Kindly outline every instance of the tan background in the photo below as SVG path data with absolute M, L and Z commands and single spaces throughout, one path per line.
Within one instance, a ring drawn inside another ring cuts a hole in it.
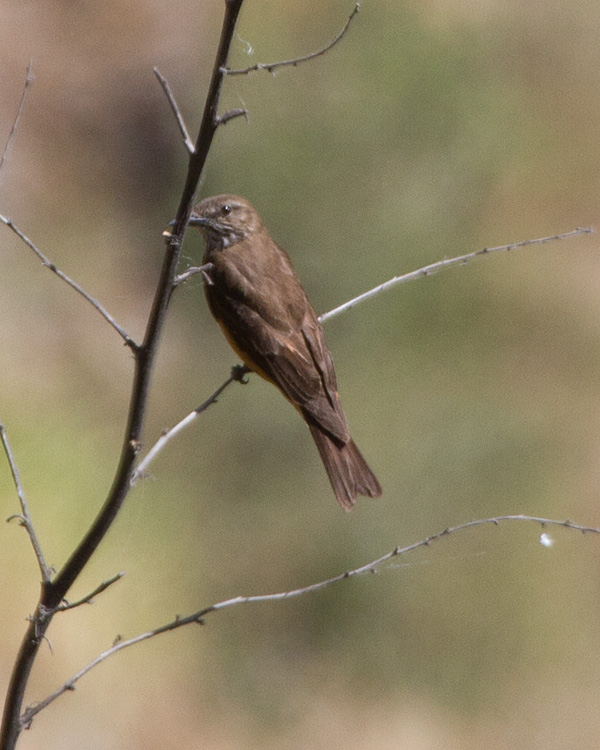
M 600 525 L 600 257 L 594 236 L 497 256 L 391 291 L 326 326 L 354 436 L 377 472 L 386 492 L 380 502 L 363 500 L 351 516 L 338 509 L 307 431 L 290 407 L 265 383 L 233 388 L 154 464 L 153 477 L 135 489 L 117 522 L 72 593 L 75 599 L 121 569 L 128 576 L 91 606 L 56 618 L 35 668 L 27 701 L 40 699 L 112 643 L 229 596 L 283 590 L 320 580 L 459 522 L 504 513 L 530 513 Z M 184 747 L 226 749 L 360 748 L 364 750 L 587 749 L 598 745 L 600 674 L 599 538 L 553 529 L 554 547 L 541 547 L 537 526 L 474 529 L 383 567 L 378 574 L 290 602 L 237 608 L 114 657 L 36 719 L 19 747 L 114 749 Z M 459 253 L 598 224 L 600 195 L 600 7 L 597 2 L 366 0 L 347 38 L 330 55 L 295 69 L 228 80 L 223 106 L 249 108 L 250 120 L 232 122 L 218 133 L 201 193 L 238 192 L 255 202 L 275 238 L 289 250 L 317 311 L 324 311 L 392 276 Z M 134 336 L 141 337 L 159 268 L 163 228 L 174 214 L 185 171 L 185 153 L 151 66 L 167 75 L 191 129 L 196 130 L 220 26 L 221 2 L 4 2 L 0 6 L 0 141 L 9 133 L 30 55 L 36 77 L 9 159 L 0 175 L 0 212 L 11 216 L 58 265 L 96 295 Z M 60 567 L 99 509 L 116 466 L 131 381 L 132 359 L 112 330 L 4 228 L 0 233 L 0 416 L 7 426 L 48 561 Z M 147 443 L 216 389 L 235 360 L 206 310 L 198 279 L 176 293 L 155 375 L 146 432 Z M 233 53 L 236 66 L 300 55 L 326 43 L 341 27 L 353 5 L 337 0 L 298 3 L 246 0 Z M 0 681 L 3 687 L 38 591 L 37 572 L 24 532 L 13 524 L 0 527 Z M 0 508 L 5 518 L 18 507 L 3 459 L 0 463 Z M 197 263 L 202 253 L 200 238 L 190 236 L 184 248 L 184 263 Z

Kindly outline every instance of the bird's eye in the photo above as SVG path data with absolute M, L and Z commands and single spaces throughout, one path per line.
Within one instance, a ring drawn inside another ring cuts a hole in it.
M 224 204 L 222 207 L 221 212 L 223 215 L 227 215 L 231 212 L 232 208 L 231 205 L 227 204 Z

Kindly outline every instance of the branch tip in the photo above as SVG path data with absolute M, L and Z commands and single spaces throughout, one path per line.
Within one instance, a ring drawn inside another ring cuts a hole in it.
M 458 265 L 464 266 L 481 256 L 503 251 L 509 252 L 513 250 L 560 240 L 571 239 L 577 236 L 594 232 L 592 228 L 578 229 L 552 236 L 526 240 L 515 243 L 493 247 L 486 247 L 467 254 L 436 262 L 414 271 L 393 278 L 377 286 L 320 316 L 318 320 L 322 323 L 383 292 L 388 290 L 397 285 L 425 277 L 432 276 L 439 271 Z
M 205 284 L 212 286 L 213 284 L 208 272 L 214 268 L 214 263 L 207 263 L 200 266 L 194 266 L 189 268 L 181 274 L 175 277 L 173 283 L 173 287 L 176 287 L 198 273 L 202 273 L 203 280 Z
M 190 155 L 195 153 L 195 147 L 191 138 L 180 110 L 176 102 L 168 82 L 162 75 L 155 65 L 153 71 L 166 97 L 170 107 L 176 119 L 177 124 L 181 133 L 185 147 Z
M 215 117 L 215 125 L 218 126 L 224 125 L 231 120 L 235 118 L 243 116 L 247 122 L 250 121 L 248 117 L 249 113 L 247 109 L 243 108 L 239 108 L 235 109 L 229 110 L 222 115 Z
M 119 581 L 125 574 L 124 572 L 120 572 L 111 578 L 103 582 L 90 593 L 81 599 L 71 603 L 64 599 L 62 603 L 57 607 L 55 611 L 66 611 L 80 606 L 84 604 L 93 604 L 96 596 L 103 592 L 115 583 Z

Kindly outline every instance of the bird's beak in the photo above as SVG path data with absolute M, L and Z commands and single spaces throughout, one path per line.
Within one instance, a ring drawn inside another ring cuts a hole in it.
M 210 220 L 204 217 L 197 216 L 192 214 L 188 222 L 188 226 L 193 226 L 204 227 L 210 224 Z
M 202 227 L 208 225 L 210 220 L 206 219 L 208 218 L 191 215 L 188 221 L 188 226 L 198 226 Z M 171 220 L 168 224 L 168 226 L 174 226 L 176 222 L 175 220 Z

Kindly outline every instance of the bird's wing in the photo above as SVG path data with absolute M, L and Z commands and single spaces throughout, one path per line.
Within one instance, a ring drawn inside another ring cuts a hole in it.
M 276 385 L 282 392 L 302 413 L 307 420 L 317 425 L 345 444 L 350 438 L 344 413 L 339 400 L 335 373 L 332 358 L 325 342 L 320 324 L 308 300 L 301 321 L 293 318 L 278 321 L 276 326 L 243 300 L 229 298 L 226 306 L 212 309 L 232 344 L 247 365 Z

